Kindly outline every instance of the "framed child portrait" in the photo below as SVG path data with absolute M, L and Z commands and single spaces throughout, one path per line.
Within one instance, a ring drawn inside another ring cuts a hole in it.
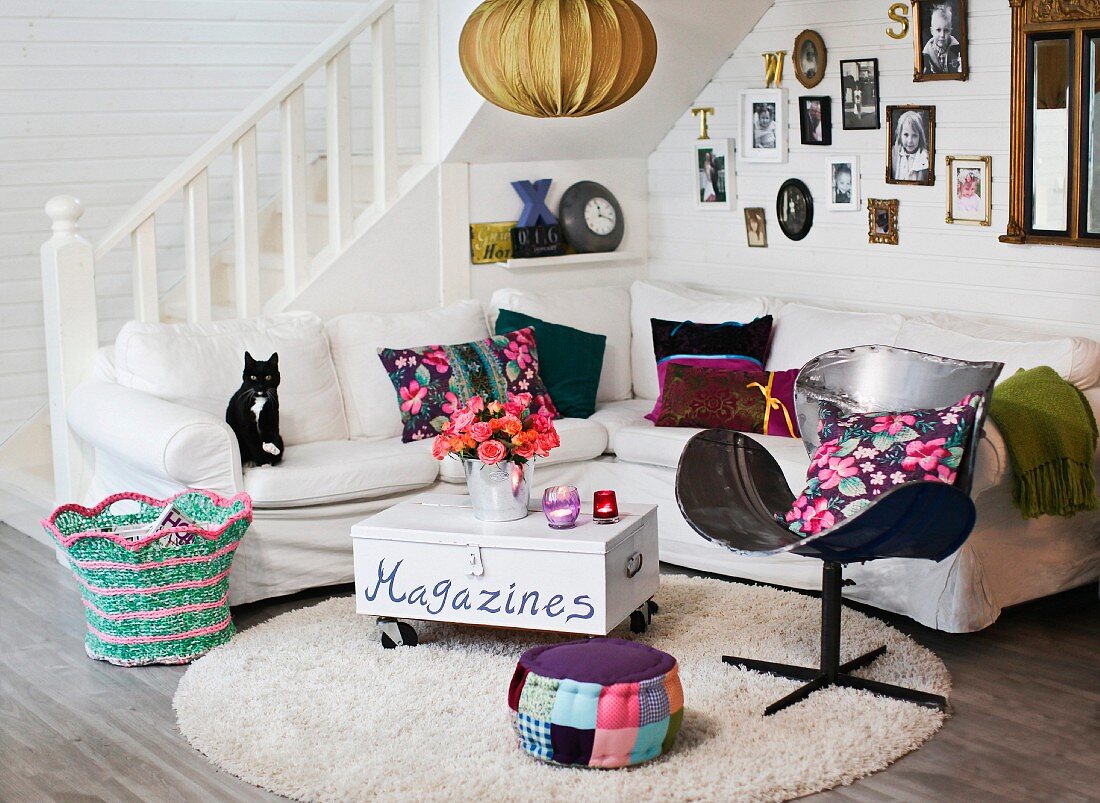
M 744 208 L 747 245 L 751 247 L 767 247 L 766 218 L 764 208 L 760 207 Z
M 738 158 L 745 162 L 785 163 L 787 159 L 787 109 L 786 90 L 780 89 L 743 90 L 740 94 L 741 133 Z
M 886 107 L 887 127 L 887 144 L 886 183 L 932 186 L 935 182 L 934 170 L 935 160 L 935 106 L 898 105 Z
M 803 96 L 798 98 L 800 121 L 801 144 L 808 145 L 831 145 L 831 98 L 827 96 Z
M 951 80 L 968 80 L 968 48 L 966 0 L 913 0 L 912 18 L 916 29 L 913 37 L 915 54 L 914 81 Z
M 992 156 L 956 156 L 948 155 L 945 157 L 947 174 L 947 206 L 945 219 L 948 224 L 960 223 L 987 226 L 991 225 L 991 168 Z
M 899 201 L 895 199 L 879 199 L 871 198 L 867 200 L 868 218 L 868 238 L 870 243 L 898 244 L 898 215 Z
M 878 59 L 872 58 L 840 61 L 842 112 L 843 129 L 848 130 L 880 129 Z
M 728 139 L 696 140 L 694 147 L 695 185 L 695 207 L 701 209 L 731 209 L 736 195 L 735 178 L 731 160 L 732 142 Z
M 849 157 L 835 157 L 829 160 L 827 168 L 827 184 L 829 191 L 826 207 L 832 211 L 860 211 L 860 201 L 859 162 L 856 156 Z

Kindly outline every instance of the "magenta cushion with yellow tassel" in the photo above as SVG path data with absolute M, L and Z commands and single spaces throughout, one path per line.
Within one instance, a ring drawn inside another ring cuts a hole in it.
M 794 437 L 800 437 L 794 413 L 794 384 L 799 368 L 776 372 L 728 370 L 673 364 L 667 368 L 660 412 L 655 423 L 663 427 L 718 427 L 749 433 Z

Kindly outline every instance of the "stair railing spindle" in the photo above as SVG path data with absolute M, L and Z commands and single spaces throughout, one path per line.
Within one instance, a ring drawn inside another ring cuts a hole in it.
M 256 146 L 256 129 L 252 127 L 233 143 L 234 189 L 235 296 L 238 318 L 249 318 L 258 316 L 260 308 L 260 282 Z
M 184 198 L 185 288 L 187 304 L 187 321 L 192 322 L 205 322 L 211 320 L 211 289 L 208 190 L 208 173 L 204 170 L 185 185 Z
M 304 286 L 307 278 L 308 258 L 306 191 L 306 169 L 304 87 L 298 88 L 281 103 L 280 112 L 281 117 L 282 245 L 284 276 L 284 292 L 290 298 Z
M 141 322 L 159 322 L 159 300 L 157 283 L 155 215 L 149 215 L 131 234 L 132 263 L 133 267 L 133 290 L 135 319 Z
M 350 48 L 345 48 L 326 63 L 327 182 L 329 247 L 335 253 L 350 241 L 353 225 L 351 153 Z

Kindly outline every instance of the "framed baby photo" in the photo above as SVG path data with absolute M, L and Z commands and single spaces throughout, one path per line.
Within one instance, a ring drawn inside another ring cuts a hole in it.
M 950 225 L 959 223 L 988 226 L 991 224 L 991 168 L 992 156 L 956 156 L 945 156 L 947 176 L 947 206 L 945 219 Z
M 819 84 L 824 76 L 826 66 L 827 52 L 822 37 L 816 31 L 808 29 L 801 32 L 795 40 L 793 61 L 797 80 L 806 88 L 812 88 Z
M 800 125 L 801 143 L 805 145 L 831 145 L 831 100 L 829 96 L 803 96 L 798 98 Z
M 868 232 L 869 243 L 898 244 L 898 213 L 899 201 L 895 199 L 880 199 L 870 198 L 867 202 L 869 231 Z
M 879 113 L 879 85 L 878 60 L 873 58 L 840 61 L 842 110 L 842 129 L 852 130 L 879 129 L 881 124 Z
M 746 236 L 748 247 L 767 247 L 766 219 L 764 207 L 744 208 Z
M 912 19 L 916 29 L 913 37 L 915 54 L 914 81 L 953 80 L 965 81 L 968 77 L 968 48 L 966 0 L 912 0 L 913 8 Z
M 694 148 L 695 206 L 701 209 L 731 209 L 736 195 L 735 179 L 731 155 L 733 149 L 731 140 L 727 139 L 696 140 Z
M 786 89 L 757 89 L 741 91 L 740 96 L 741 134 L 738 158 L 745 162 L 785 163 L 787 159 L 787 106 Z
M 829 190 L 826 208 L 832 211 L 860 211 L 860 201 L 859 162 L 857 156 L 850 157 L 836 157 L 829 160 L 827 168 L 827 185 Z
M 887 129 L 887 144 L 886 183 L 932 186 L 935 182 L 934 170 L 935 162 L 935 106 L 898 105 L 886 107 Z

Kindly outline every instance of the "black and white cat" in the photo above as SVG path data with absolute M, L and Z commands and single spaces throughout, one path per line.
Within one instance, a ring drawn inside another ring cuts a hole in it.
M 242 464 L 265 465 L 276 465 L 282 460 L 284 447 L 279 431 L 279 407 L 277 389 L 280 382 L 277 353 L 273 353 L 269 359 L 261 361 L 255 359 L 246 351 L 244 357 L 243 383 L 231 398 L 226 411 L 226 421 L 236 435 L 240 450 Z

